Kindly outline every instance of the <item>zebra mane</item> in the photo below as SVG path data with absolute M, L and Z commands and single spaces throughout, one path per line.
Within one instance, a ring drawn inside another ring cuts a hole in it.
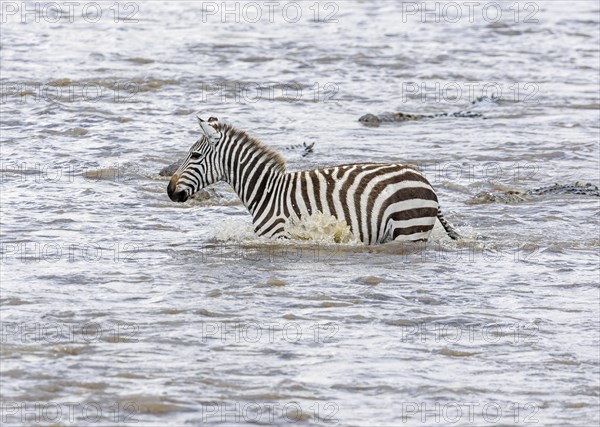
M 221 130 L 222 132 L 232 136 L 232 139 L 234 139 L 241 143 L 249 143 L 259 151 L 264 158 L 270 163 L 274 163 L 277 171 L 281 173 L 285 173 L 286 167 L 286 162 L 282 156 L 271 148 L 261 142 L 257 139 L 247 134 L 245 131 L 239 130 L 228 124 L 221 124 Z

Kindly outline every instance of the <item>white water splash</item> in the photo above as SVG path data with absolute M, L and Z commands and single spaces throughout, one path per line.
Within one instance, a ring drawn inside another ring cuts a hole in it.
M 325 243 L 360 243 L 352 234 L 350 227 L 345 220 L 339 220 L 333 216 L 324 214 L 319 211 L 311 215 L 303 217 L 297 221 L 289 220 L 286 226 L 286 230 L 292 238 L 299 240 L 307 240 Z
M 362 243 L 354 237 L 348 224 L 343 220 L 341 221 L 331 215 L 327 215 L 320 212 L 317 212 L 309 216 L 305 216 L 297 221 L 289 220 L 286 224 L 285 229 L 291 242 L 296 242 L 300 241 L 326 243 L 358 244 Z M 223 221 L 217 229 L 215 236 L 216 241 L 243 242 L 247 243 L 254 242 L 263 242 L 271 240 L 264 237 L 257 236 L 254 231 L 252 224 L 243 220 L 234 219 Z
M 305 216 L 296 221 L 290 219 L 286 224 L 286 231 L 290 239 L 288 243 L 309 242 L 340 244 L 363 244 L 352 234 L 350 226 L 343 220 L 339 220 L 331 215 L 317 212 L 309 216 Z M 263 243 L 273 241 L 269 238 L 258 236 L 255 232 L 252 224 L 246 220 L 236 219 L 229 219 L 222 222 L 217 228 L 214 239 L 218 241 L 226 242 Z M 435 225 L 428 241 L 439 243 L 454 243 L 438 220 Z
M 254 231 L 253 225 L 247 221 L 239 219 L 226 219 L 217 228 L 214 238 L 215 240 L 225 242 L 238 242 L 236 243 L 260 240 L 261 241 L 265 239 L 257 235 Z

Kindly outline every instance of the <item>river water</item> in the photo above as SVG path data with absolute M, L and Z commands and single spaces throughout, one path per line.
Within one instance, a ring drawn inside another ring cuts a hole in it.
M 475 196 L 482 191 L 502 193 L 582 180 L 599 185 L 599 5 L 595 1 L 402 3 L 382 0 L 371 2 L 228 3 L 98 2 L 72 6 L 29 2 L 3 2 L 0 50 L 2 95 L 1 412 L 4 425 L 339 425 L 343 426 L 520 425 L 589 426 L 599 424 L 600 371 L 599 302 L 599 199 L 566 194 L 531 197 L 520 203 L 483 203 Z M 182 205 L 169 201 L 160 169 L 184 154 L 199 136 L 196 114 L 234 124 L 284 154 L 290 171 L 353 162 L 405 162 L 419 167 L 435 186 L 446 215 L 465 238 L 453 243 L 437 234 L 427 245 L 381 245 L 333 244 L 317 234 L 309 240 L 270 243 L 252 236 L 249 215 L 230 188 L 220 183 Z M 466 110 L 482 113 L 484 118 L 443 118 L 365 127 L 356 120 L 363 114 L 389 111 L 428 114 Z M 306 157 L 295 144 L 316 144 Z

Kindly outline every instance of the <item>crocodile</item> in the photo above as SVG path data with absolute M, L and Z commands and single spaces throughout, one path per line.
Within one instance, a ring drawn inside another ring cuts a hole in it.
M 369 113 L 362 116 L 357 120 L 363 124 L 363 125 L 371 127 L 377 127 L 382 123 L 413 121 L 425 119 L 431 119 L 445 117 L 470 118 L 485 118 L 482 113 L 466 110 L 450 113 L 440 113 L 427 115 L 425 114 L 409 114 L 400 112 L 394 113 L 385 113 L 378 115 Z M 483 96 L 478 98 L 470 103 L 473 105 L 485 102 L 491 103 L 495 103 L 499 100 L 496 96 L 488 97 Z
M 396 113 L 385 113 L 378 115 L 370 114 L 366 114 L 360 117 L 358 121 L 366 126 L 373 127 L 377 127 L 382 123 L 412 121 L 424 119 L 430 119 L 444 117 L 476 118 L 480 118 L 484 116 L 480 113 L 465 111 L 461 111 L 453 113 L 441 113 L 429 115 L 417 114 L 408 114 L 400 112 Z
M 308 144 L 305 142 L 301 143 L 303 144 L 297 144 L 284 147 L 284 150 L 295 150 L 301 148 L 302 150 L 302 157 L 306 157 L 309 154 L 313 152 L 314 142 L 312 144 Z
M 531 196 L 536 196 L 568 194 L 589 196 L 596 197 L 600 197 L 600 189 L 595 185 L 591 183 L 582 181 L 578 181 L 572 184 L 560 184 L 556 183 L 552 185 L 537 188 L 524 191 L 512 190 L 497 193 L 487 192 L 481 192 L 476 195 L 468 202 L 472 204 L 487 203 L 492 203 L 496 202 L 501 203 L 511 204 L 523 202 L 529 200 Z
M 284 150 L 295 150 L 302 149 L 302 157 L 304 157 L 312 153 L 313 153 L 314 142 L 311 144 L 307 144 L 305 141 L 301 144 L 296 144 L 285 147 L 284 146 Z M 179 158 L 174 162 L 160 170 L 159 175 L 162 176 L 172 176 L 183 162 L 186 158 Z
M 179 158 L 174 162 L 167 166 L 166 166 L 160 170 L 159 175 L 161 176 L 165 176 L 169 177 L 173 175 L 174 174 L 185 159 L 183 158 Z

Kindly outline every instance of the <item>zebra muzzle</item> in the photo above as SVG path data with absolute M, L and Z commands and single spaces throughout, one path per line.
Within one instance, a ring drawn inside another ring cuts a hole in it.
M 177 191 L 177 185 L 178 177 L 177 175 L 173 175 L 169 182 L 167 189 L 167 192 L 170 199 L 175 202 L 185 202 L 188 197 L 187 192 L 184 190 Z

